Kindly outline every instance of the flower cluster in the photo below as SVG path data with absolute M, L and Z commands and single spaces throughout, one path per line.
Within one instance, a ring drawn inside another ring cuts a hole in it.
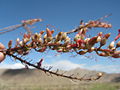
M 53 36 L 54 30 L 50 30 L 49 28 L 46 28 L 46 31 L 40 31 L 39 33 L 31 34 L 33 35 L 28 34 L 24 34 L 23 36 L 23 40 L 22 38 L 21 42 L 19 38 L 16 39 L 16 44 L 13 48 L 12 45 L 12 41 L 10 40 L 8 44 L 8 48 L 7 51 L 12 54 L 16 53 L 20 55 L 27 55 L 31 49 L 33 49 L 38 52 L 42 52 L 41 53 L 47 50 L 48 49 L 54 50 L 58 52 L 63 52 L 63 53 L 67 52 L 74 51 L 78 54 L 80 55 L 84 55 L 84 54 L 93 52 L 93 51 L 97 53 L 97 54 L 97 55 L 102 56 L 110 56 L 116 58 L 120 58 L 120 51 L 118 50 L 117 50 L 120 46 L 120 41 L 115 45 L 115 40 L 113 41 L 109 44 L 107 49 L 102 49 L 103 46 L 107 44 L 106 43 L 109 37 L 110 37 L 110 33 L 104 34 L 101 32 L 97 34 L 98 35 L 90 38 L 86 38 L 86 34 L 87 28 L 82 29 L 74 36 L 76 37 L 70 38 L 69 35 L 65 32 L 60 32 L 55 36 Z M 95 46 L 98 42 L 99 44 L 96 48 Z M 102 52 L 100 53 L 97 52 Z
M 29 54 L 30 50 L 33 49 L 38 52 L 43 52 L 47 50 L 48 49 L 54 50 L 58 52 L 64 52 L 62 53 L 74 51 L 78 54 L 81 55 L 88 53 L 90 53 L 94 51 L 100 56 L 110 56 L 115 58 L 119 58 L 120 56 L 119 50 L 117 50 L 120 46 L 120 40 L 115 47 L 115 42 L 119 39 L 120 35 L 120 32 L 116 37 L 109 45 L 107 49 L 102 49 L 101 50 L 102 46 L 106 45 L 107 40 L 110 36 L 110 33 L 106 34 L 104 34 L 101 32 L 96 35 L 96 36 L 89 38 L 86 37 L 86 32 L 87 32 L 89 28 L 94 28 L 98 27 L 105 28 L 111 28 L 112 26 L 111 24 L 103 23 L 105 22 L 95 21 L 90 21 L 87 23 L 81 23 L 81 24 L 76 30 L 68 32 L 60 32 L 55 36 L 53 36 L 54 30 L 50 30 L 49 28 L 46 28 L 46 31 L 41 31 L 38 33 L 33 34 L 27 33 L 24 34 L 22 39 L 21 41 L 18 37 L 16 40 L 16 44 L 14 47 L 12 44 L 13 41 L 11 39 L 8 43 L 8 49 L 4 50 L 5 48 L 3 44 L 0 44 L 1 56 L 1 61 L 5 58 L 5 54 L 10 53 L 10 54 L 14 54 L 16 53 L 20 55 L 25 55 Z M 24 24 L 31 25 L 37 22 L 42 21 L 42 19 L 33 19 L 29 20 L 25 20 L 21 22 Z M 70 33 L 74 33 L 77 32 L 75 36 L 76 37 L 70 38 L 69 35 Z M 99 43 L 99 46 L 97 47 L 95 47 L 95 43 L 96 44 Z
M 110 24 L 98 21 L 89 21 L 87 25 L 88 25 L 89 28 L 95 27 L 106 28 L 111 28 L 113 26 Z

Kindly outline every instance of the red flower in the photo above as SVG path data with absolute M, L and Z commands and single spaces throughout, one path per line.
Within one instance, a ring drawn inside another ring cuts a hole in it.
M 76 48 L 77 46 L 77 44 L 71 44 L 70 47 L 72 48 Z
M 80 47 L 84 42 L 84 40 L 80 39 L 79 38 L 76 42 L 78 47 Z

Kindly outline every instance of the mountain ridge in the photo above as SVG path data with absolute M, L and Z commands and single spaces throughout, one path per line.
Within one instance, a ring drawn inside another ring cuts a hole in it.
M 13 80 L 14 82 L 14 79 L 21 79 L 21 80 L 25 78 L 27 79 L 25 80 L 31 81 L 29 80 L 33 81 L 30 79 L 36 79 L 34 80 L 39 79 L 40 81 L 43 80 L 44 82 L 44 78 L 46 80 L 47 78 L 48 82 L 50 78 L 50 80 L 52 79 L 56 81 L 63 80 L 64 82 L 64 79 L 67 80 L 66 78 L 58 77 L 54 75 L 50 76 L 50 75 L 49 73 L 45 73 L 42 71 L 35 69 L 0 69 L 0 79 L 3 80 L 9 80 L 7 81 Z M 74 74 L 74 76 L 78 76 L 78 77 L 80 76 L 81 77 L 85 75 L 89 76 L 94 75 L 98 73 L 98 71 L 91 71 L 86 69 L 76 68 L 77 69 L 73 69 L 68 71 L 64 74 L 70 75 Z M 103 77 L 99 78 L 101 79 L 96 81 L 105 82 L 117 82 L 115 81 L 119 82 L 120 81 L 120 77 L 120 73 L 112 73 L 110 74 L 103 72 L 104 73 Z M 66 71 L 63 71 L 59 70 L 59 73 L 62 73 Z M 119 79 L 119 80 L 115 80 L 118 79 Z

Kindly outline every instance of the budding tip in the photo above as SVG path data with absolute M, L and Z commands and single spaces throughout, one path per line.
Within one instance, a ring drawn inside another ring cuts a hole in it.
M 101 71 L 99 74 L 98 72 L 98 76 L 101 76 L 99 77 L 103 76 L 103 74 Z

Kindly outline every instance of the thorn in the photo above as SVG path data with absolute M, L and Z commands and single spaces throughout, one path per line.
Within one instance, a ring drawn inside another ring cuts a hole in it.
M 37 64 L 38 67 L 40 68 L 44 59 L 43 58 L 41 59 L 40 60 Z
M 58 73 L 59 69 L 57 69 L 55 73 Z
M 25 69 L 29 69 L 28 65 L 25 64 Z
M 49 71 L 54 67 L 50 66 L 48 70 Z
M 84 24 L 83 20 L 80 20 L 80 24 L 83 25 Z

